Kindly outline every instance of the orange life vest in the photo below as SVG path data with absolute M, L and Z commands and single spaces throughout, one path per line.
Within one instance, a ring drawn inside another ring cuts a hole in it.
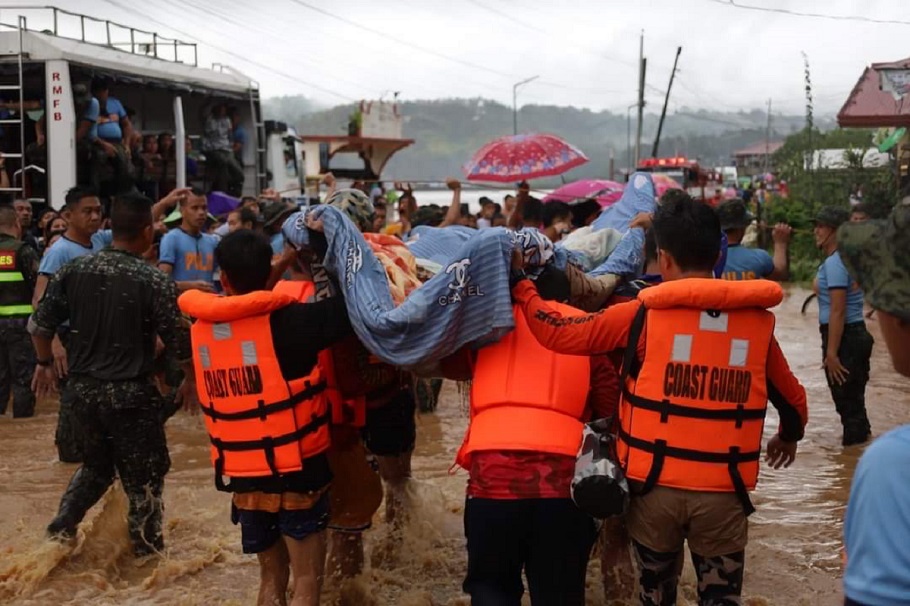
M 321 351 L 318 355 L 318 365 L 322 370 L 326 383 L 326 396 L 331 407 L 332 421 L 334 425 L 351 425 L 355 427 L 363 427 L 366 422 L 366 400 L 365 395 L 345 397 L 340 386 L 335 369 L 336 365 L 332 347 Z M 273 292 L 285 294 L 293 297 L 297 302 L 308 303 L 315 301 L 316 290 L 314 282 L 307 280 L 281 280 L 273 287 Z
M 307 377 L 287 381 L 282 374 L 274 348 L 269 318 L 269 313 L 296 302 L 291 296 L 261 290 L 241 296 L 224 297 L 195 290 L 180 295 L 179 304 L 182 311 L 197 320 L 190 329 L 199 400 L 212 445 L 211 454 L 215 469 L 217 488 L 229 491 L 222 477 L 265 477 L 300 471 L 306 459 L 326 451 L 330 444 L 328 425 L 329 415 L 324 382 L 317 364 Z
M 753 511 L 747 492 L 755 487 L 758 478 L 762 433 L 767 404 L 766 365 L 776 319 L 768 309 L 783 300 L 780 285 L 769 281 L 734 282 L 704 279 L 687 279 L 668 282 L 643 290 L 637 297 L 643 303 L 631 330 L 623 367 L 623 390 L 617 451 L 628 478 L 644 482 L 642 493 L 656 485 L 708 492 L 737 492 L 748 515 Z M 644 361 L 638 361 L 636 350 L 643 326 L 647 326 Z
M 580 446 L 590 381 L 590 357 L 557 354 L 541 346 L 529 329 L 523 312 L 516 307 L 513 311 L 516 328 L 498 342 L 478 350 L 471 388 L 471 419 L 465 438 L 456 458 L 456 464 L 466 469 L 470 468 L 470 455 L 477 451 L 529 451 L 551 453 L 575 457 Z M 584 315 L 581 311 L 566 305 L 550 302 L 565 316 Z

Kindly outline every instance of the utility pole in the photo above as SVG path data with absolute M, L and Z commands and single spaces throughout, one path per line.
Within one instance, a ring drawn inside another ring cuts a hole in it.
M 643 113 L 645 102 L 644 97 L 644 93 L 646 73 L 646 60 L 643 54 L 644 34 L 642 29 L 640 40 L 639 77 L 638 113 L 637 134 L 635 149 L 635 166 L 637 166 L 640 160 L 641 143 L 643 120 Z
M 668 87 L 665 98 L 665 100 L 660 118 L 657 132 L 652 151 L 652 157 L 657 157 L 658 155 L 659 145 L 663 126 L 676 71 L 679 57 L 681 53 L 682 47 L 678 47 L 672 70 Z
M 632 160 L 632 154 L 631 127 L 631 110 L 637 107 L 637 103 L 630 104 L 627 109 L 627 175 L 631 174 L 635 166 Z
M 528 83 L 540 77 L 538 76 L 533 76 L 517 83 L 513 85 L 513 135 L 517 135 L 518 126 L 517 125 L 517 91 L 519 87 Z
M 765 148 L 763 172 L 767 174 L 770 168 L 770 142 L 771 124 L 772 116 L 771 111 L 772 103 L 772 99 L 768 99 L 767 121 L 765 135 Z

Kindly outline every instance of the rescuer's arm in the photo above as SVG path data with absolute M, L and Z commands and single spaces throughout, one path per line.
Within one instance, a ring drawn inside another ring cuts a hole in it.
M 559 353 L 579 355 L 590 355 L 606 352 L 625 347 L 634 318 L 641 304 L 637 300 L 613 306 L 603 311 L 568 318 L 552 308 L 540 297 L 534 284 L 526 279 L 518 282 L 512 290 L 512 296 L 525 315 L 529 328 L 541 345 Z
M 829 288 L 830 298 L 830 315 L 828 327 L 828 336 L 827 349 L 825 353 L 824 364 L 827 373 L 833 382 L 840 385 L 846 382 L 849 372 L 840 361 L 838 354 L 843 335 L 846 315 L 847 288 Z
M 177 304 L 177 290 L 175 284 L 169 277 L 159 274 L 152 286 L 155 303 L 153 313 L 154 330 L 164 345 L 165 350 L 164 355 L 169 356 L 178 361 L 184 373 L 184 379 L 177 392 L 177 402 L 182 404 L 187 411 L 195 411 L 198 405 L 195 381 L 195 371 L 192 361 L 192 354 L 188 322 L 182 317 Z
M 796 442 L 802 439 L 804 435 L 804 429 L 808 420 L 808 413 L 806 393 L 804 388 L 792 372 L 786 359 L 776 339 L 773 336 L 767 360 L 767 376 L 768 398 L 779 414 L 780 422 L 778 433 L 781 439 L 787 442 Z
M 773 265 L 774 269 L 768 277 L 769 279 L 779 281 L 785 281 L 789 279 L 789 246 L 792 230 L 790 226 L 784 223 L 780 223 L 775 226 L 772 233 L 772 237 L 774 244 Z
M 620 377 L 611 360 L 605 355 L 591 356 L 590 386 L 587 401 L 587 407 L 591 413 L 590 420 L 596 420 L 612 416 L 616 413 L 620 397 Z
M 302 355 L 315 354 L 353 333 L 343 296 L 335 296 L 312 303 L 295 303 L 281 310 L 281 337 L 277 334 L 273 335 L 276 340 L 280 338 L 285 341 L 284 337 L 293 337 L 293 344 L 287 344 Z
M 70 266 L 65 266 L 50 281 L 40 301 L 28 322 L 28 331 L 32 336 L 37 359 L 41 363 L 36 366 L 31 387 L 38 397 L 45 397 L 55 391 L 57 374 L 55 375 L 53 343 L 57 340 L 56 333 L 57 328 L 69 319 L 69 310 L 64 283 Z
M 437 227 L 445 227 L 451 225 L 457 224 L 461 216 L 461 185 L 459 181 L 452 177 L 446 178 L 446 184 L 453 192 L 453 196 L 452 201 L 443 220 Z
M 615 289 L 619 279 L 618 275 L 606 274 L 598 276 L 589 276 L 584 271 L 571 263 L 566 265 L 565 273 L 569 280 L 570 294 L 569 304 L 584 311 L 593 312 L 603 308 Z

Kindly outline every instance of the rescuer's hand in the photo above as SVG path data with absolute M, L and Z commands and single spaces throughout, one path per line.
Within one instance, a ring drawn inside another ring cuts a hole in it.
M 847 380 L 850 371 L 842 364 L 836 353 L 832 354 L 830 353 L 826 355 L 823 365 L 831 381 L 837 385 L 843 385 Z
M 636 228 L 651 229 L 653 222 L 653 216 L 651 213 L 647 213 L 641 212 L 634 217 L 630 223 L 630 228 Z
M 332 172 L 326 172 L 322 177 L 320 182 L 328 187 L 331 187 L 336 184 L 336 178 Z
M 325 226 L 320 212 L 318 216 L 314 216 L 317 214 L 312 212 L 306 215 L 305 221 L 307 228 L 313 231 L 324 233 Z
M 41 399 L 49 396 L 56 392 L 57 388 L 57 377 L 52 366 L 48 365 L 47 366 L 37 365 L 36 366 L 31 385 L 32 390 L 37 398 Z
M 766 461 L 773 469 L 788 468 L 795 460 L 797 449 L 797 442 L 788 442 L 783 440 L 779 435 L 775 435 L 767 444 L 766 455 Z
M 175 401 L 178 406 L 182 406 L 184 410 L 193 415 L 197 414 L 199 409 L 199 401 L 195 381 L 188 378 L 185 378 L 177 390 L 175 397 Z
M 515 247 L 512 252 L 510 269 L 513 271 L 522 271 L 525 266 L 524 256 L 521 250 Z
M 452 177 L 448 177 L 445 182 L 447 186 L 450 190 L 456 190 L 461 189 L 461 185 L 460 181 L 456 178 Z
M 789 243 L 793 229 L 786 223 L 779 223 L 773 228 L 772 235 L 772 239 L 774 243 Z
M 61 379 L 65 378 L 68 372 L 67 354 L 65 349 L 58 337 L 55 337 L 52 342 L 52 352 L 54 360 L 52 369 L 56 374 L 57 377 Z

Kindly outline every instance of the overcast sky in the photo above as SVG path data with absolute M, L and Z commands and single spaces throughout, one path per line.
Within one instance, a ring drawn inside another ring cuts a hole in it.
M 809 58 L 818 113 L 833 113 L 840 107 L 866 64 L 897 60 L 910 55 L 910 0 L 733 0 L 738 5 L 903 23 L 881 23 L 802 16 L 734 7 L 726 0 L 349 0 L 57 0 L 60 7 L 200 42 L 200 64 L 224 63 L 237 68 L 261 84 L 264 96 L 302 94 L 328 105 L 400 92 L 401 99 L 483 96 L 511 105 L 513 84 L 528 77 L 540 76 L 519 91 L 519 103 L 570 105 L 623 112 L 636 99 L 639 32 L 644 28 L 649 108 L 657 111 L 668 82 L 677 45 L 683 47 L 671 100 L 671 109 L 684 106 L 728 110 L 763 108 L 771 97 L 775 111 L 801 113 L 804 106 L 802 50 Z M 14 21 L 9 10 L 0 8 L 0 21 Z

